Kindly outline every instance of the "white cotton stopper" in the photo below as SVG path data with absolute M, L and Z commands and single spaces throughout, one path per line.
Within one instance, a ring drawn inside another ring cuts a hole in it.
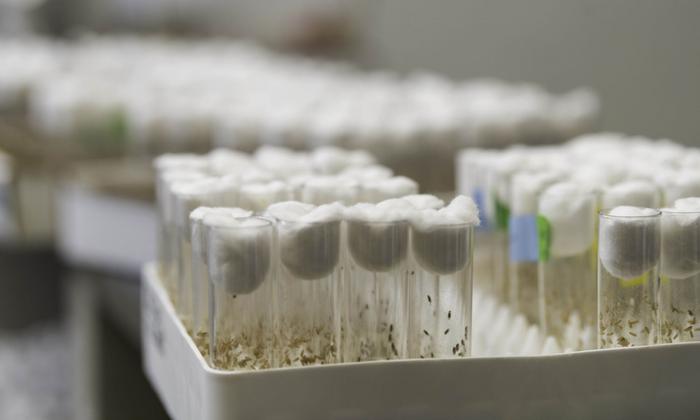
M 662 243 L 661 248 L 661 271 L 663 276 L 675 279 L 684 279 L 700 273 L 700 200 L 694 198 L 696 202 L 688 201 L 692 199 L 676 200 L 676 209 L 662 209 L 661 230 Z
M 619 206 L 630 206 L 652 208 L 657 208 L 660 204 L 660 191 L 656 185 L 647 181 L 636 180 L 632 181 L 627 181 L 616 184 L 608 188 L 604 189 L 602 196 L 602 208 L 613 208 Z
M 306 174 L 301 174 L 303 175 L 294 176 L 286 180 L 290 193 L 290 200 L 294 200 L 297 201 L 302 200 L 302 192 L 304 186 L 308 180 L 314 177 L 314 175 Z
M 521 215 L 536 214 L 538 205 L 538 199 L 543 190 L 550 185 L 557 181 L 558 175 L 553 172 L 522 172 L 517 174 L 512 178 L 511 195 L 510 201 L 511 205 L 510 209 L 512 214 L 517 215 Z
M 156 190 L 157 200 L 161 208 L 163 221 L 167 223 L 173 223 L 176 219 L 176 201 L 172 191 L 172 187 L 175 183 L 186 182 L 190 182 L 205 179 L 210 177 L 199 171 L 183 170 L 165 170 L 157 176 Z
M 217 204 L 222 207 L 237 207 L 239 203 L 239 189 L 241 184 L 236 175 L 227 175 L 217 178 L 217 185 L 219 192 L 219 200 Z
M 251 210 L 255 212 L 262 212 L 273 203 L 290 200 L 291 192 L 286 184 L 280 181 L 272 181 L 267 183 L 257 183 L 242 185 L 239 189 L 239 195 L 238 199 L 240 207 Z
M 475 225 L 479 225 L 479 212 L 477 207 L 472 198 L 464 195 L 459 195 L 452 200 L 449 205 L 442 209 L 440 211 L 444 217 L 444 223 L 453 223 L 452 220 L 457 221 L 460 223 L 466 223 Z
M 631 218 L 640 217 L 647 217 L 656 215 L 659 213 L 658 210 L 651 208 L 643 208 L 631 206 L 619 206 L 610 210 L 608 214 L 609 216 L 618 217 L 627 217 Z
M 232 207 L 211 207 L 202 206 L 198 207 L 190 213 L 190 222 L 202 223 L 206 215 L 214 214 L 233 217 L 234 218 L 246 218 L 252 216 L 252 212 L 244 209 Z
M 261 285 L 270 271 L 272 238 L 270 221 L 254 217 L 241 219 L 218 214 L 204 216 L 204 223 L 208 228 L 208 263 L 211 281 L 218 287 L 233 295 L 252 293 Z
M 678 199 L 674 202 L 674 207 L 676 210 L 694 212 L 700 212 L 700 197 L 688 197 L 684 198 Z
M 395 198 L 418 193 L 418 184 L 414 181 L 406 177 L 400 176 L 390 178 L 364 182 L 362 185 L 362 199 L 367 202 L 373 203 L 377 203 L 386 199 Z
M 345 150 L 332 146 L 325 146 L 315 149 L 311 154 L 311 162 L 314 172 L 321 174 L 337 174 L 348 166 L 348 158 Z
M 390 218 L 396 220 L 411 220 L 416 216 L 417 212 L 416 208 L 411 203 L 411 202 L 402 198 L 391 198 L 393 199 L 388 199 L 376 204 L 376 208 L 379 213 L 384 215 L 391 214 Z
M 314 171 L 320 174 L 338 174 L 349 168 L 359 168 L 369 166 L 375 162 L 374 158 L 369 153 L 360 150 L 356 151 L 351 151 L 342 149 L 332 146 L 325 146 L 315 149 L 311 154 L 311 161 Z
M 301 201 L 318 205 L 338 202 L 349 205 L 357 202 L 360 194 L 360 182 L 349 178 L 337 176 L 313 176 L 306 179 L 301 188 Z
M 255 183 L 264 183 L 271 182 L 277 180 L 277 178 L 274 174 L 269 171 L 257 167 L 253 167 L 241 173 L 233 174 L 233 176 L 237 183 L 242 184 L 240 185 Z
M 379 223 L 386 222 L 402 222 L 412 220 L 416 214 L 416 209 L 407 201 L 401 198 L 388 199 L 376 204 L 368 203 L 359 203 L 344 209 L 344 218 L 347 220 L 353 220 L 367 222 L 375 222 Z
M 311 161 L 308 154 L 300 152 L 296 152 L 286 148 L 271 146 L 263 146 L 254 153 L 255 161 L 263 167 L 279 176 L 288 177 L 305 173 L 310 173 L 312 168 Z
M 198 242 L 200 244 L 199 248 L 204 255 L 202 256 L 206 259 L 206 241 L 205 230 L 203 229 L 204 219 L 207 215 L 218 215 L 236 218 L 246 218 L 251 216 L 253 212 L 239 208 L 221 207 L 211 207 L 199 206 L 190 213 L 191 239 L 192 243 Z
M 297 278 L 308 280 L 320 279 L 329 276 L 338 264 L 340 251 L 340 224 L 343 212 L 342 206 L 336 203 L 317 207 L 303 203 L 290 201 L 290 202 L 277 203 L 269 207 L 266 214 L 278 220 L 277 228 L 279 236 L 280 254 L 284 266 Z
M 472 254 L 472 234 L 473 226 L 478 224 L 478 209 L 471 198 L 464 196 L 457 196 L 448 206 L 438 210 L 428 208 L 417 212 L 413 220 L 413 250 L 420 265 L 431 272 L 442 275 L 452 274 L 463 269 L 469 261 Z
M 409 221 L 412 216 L 411 204 L 400 199 L 383 202 L 379 205 L 364 203 L 357 204 L 345 210 L 348 230 L 348 245 L 352 256 L 358 264 L 369 271 L 382 272 L 389 271 L 406 258 L 408 243 Z
M 700 196 L 700 172 L 694 171 L 681 171 L 683 172 L 676 173 L 674 177 L 668 180 L 665 186 L 664 193 L 665 203 L 669 205 L 679 199 L 686 197 L 693 197 Z
M 539 199 L 538 214 L 546 219 L 550 228 L 550 255 L 554 257 L 567 257 L 577 255 L 587 250 L 593 245 L 595 226 L 595 196 L 585 190 L 577 184 L 565 182 L 555 184 L 546 189 Z
M 618 278 L 629 279 L 639 277 L 658 264 L 660 256 L 660 224 L 659 211 L 654 209 L 625 206 L 620 206 L 611 210 L 606 217 L 602 217 L 600 221 L 599 255 L 602 265 L 609 273 Z
M 434 227 L 429 230 L 414 229 L 413 244 L 414 252 L 420 265 L 431 272 L 441 275 L 450 275 L 464 268 L 471 254 L 471 234 L 472 225 L 444 225 Z
M 415 209 L 420 210 L 429 209 L 433 209 L 437 210 L 443 208 L 445 204 L 444 201 L 433 195 L 427 194 L 414 194 L 401 197 L 401 199 L 409 202 Z
M 221 184 L 218 179 L 212 178 L 205 178 L 207 179 L 176 183 L 172 187 L 172 192 L 175 199 L 175 215 L 178 226 L 183 230 L 184 237 L 189 240 L 191 234 L 190 229 L 190 213 L 198 207 L 203 206 L 214 206 L 220 204 L 223 199 L 223 192 Z
M 589 186 L 589 189 L 599 189 L 619 182 L 625 177 L 625 170 L 621 167 L 616 167 L 611 164 L 597 163 L 593 163 L 577 168 L 571 175 L 571 179 L 580 185 L 584 185 Z
M 368 152 L 364 150 L 353 150 L 348 152 L 348 167 L 352 168 L 363 167 L 367 167 L 376 163 L 376 160 L 374 156 Z
M 296 201 L 283 201 L 285 202 L 274 203 L 268 207 L 265 213 L 268 216 L 279 220 L 296 221 L 309 213 L 317 207 L 315 205 Z
M 203 172 L 198 170 L 184 169 L 166 169 L 158 173 L 157 178 L 158 188 L 164 188 L 162 189 L 170 188 L 175 182 L 195 181 L 203 179 L 210 179 L 214 178 Z
M 215 174 L 220 175 L 241 174 L 255 169 L 259 170 L 257 165 L 250 155 L 244 153 L 223 148 L 218 148 L 211 151 L 207 156 L 210 171 Z
M 393 176 L 393 172 L 390 168 L 380 165 L 370 165 L 372 166 L 358 167 L 354 167 L 346 169 L 339 174 L 344 177 L 354 179 L 361 182 L 365 182 L 390 178 Z

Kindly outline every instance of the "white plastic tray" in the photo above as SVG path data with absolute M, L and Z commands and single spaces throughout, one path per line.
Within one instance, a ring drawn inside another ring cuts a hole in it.
M 90 267 L 105 269 L 137 276 L 144 263 L 155 258 L 157 222 L 155 207 L 145 202 L 106 194 L 76 183 L 67 183 L 62 186 L 57 195 L 57 226 L 58 230 L 57 243 L 62 256 L 70 263 Z
M 145 371 L 171 417 L 176 420 L 301 419 L 418 419 L 515 418 L 519 419 L 588 418 L 642 419 L 653 418 L 700 419 L 700 387 L 697 382 L 700 365 L 700 343 L 681 344 L 614 350 L 600 350 L 549 356 L 372 362 L 251 372 L 224 372 L 210 369 L 178 320 L 152 265 L 148 264 L 143 271 L 142 316 L 142 340 Z

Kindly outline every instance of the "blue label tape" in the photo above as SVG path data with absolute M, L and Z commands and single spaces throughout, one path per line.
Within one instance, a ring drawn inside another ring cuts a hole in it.
M 539 253 L 537 224 L 535 215 L 517 215 L 510 217 L 509 226 L 509 248 L 510 260 L 513 262 L 538 261 Z
M 475 187 L 472 192 L 472 196 L 477 207 L 479 212 L 480 224 L 476 229 L 482 230 L 486 230 L 490 228 L 490 224 L 487 216 L 486 207 L 486 195 L 481 187 Z

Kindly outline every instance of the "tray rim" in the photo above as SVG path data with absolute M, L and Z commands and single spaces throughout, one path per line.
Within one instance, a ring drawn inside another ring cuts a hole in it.
M 234 371 L 212 368 L 202 355 L 176 313 L 172 303 L 158 278 L 155 262 L 149 262 L 143 266 L 142 274 L 144 279 L 149 282 L 169 316 L 177 320 L 176 326 L 181 335 L 185 338 L 190 351 L 193 352 L 200 366 L 207 375 L 222 378 L 239 377 L 244 378 L 250 376 L 258 377 L 268 374 L 282 374 L 288 372 L 294 372 L 337 369 L 351 369 L 363 366 L 399 365 L 431 365 L 444 364 L 484 362 L 502 360 L 531 360 L 576 358 L 587 355 L 620 352 L 637 352 L 652 351 L 665 348 L 694 347 L 700 352 L 700 342 L 668 343 L 621 348 L 581 350 L 573 352 L 542 355 L 490 356 L 473 356 L 462 358 L 383 360 L 339 363 L 296 367 L 283 367 L 259 370 Z

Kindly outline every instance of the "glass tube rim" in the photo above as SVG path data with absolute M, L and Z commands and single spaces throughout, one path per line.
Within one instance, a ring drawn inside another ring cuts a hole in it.
M 700 210 L 687 210 L 671 208 L 663 208 L 661 209 L 660 210 L 662 215 L 663 215 L 667 214 L 672 216 L 689 215 L 700 215 Z
M 374 226 L 404 226 L 402 225 L 411 226 L 411 220 L 407 218 L 406 219 L 402 219 L 390 221 L 378 220 L 380 221 L 371 221 L 358 218 L 348 218 L 343 220 L 345 222 L 349 224 L 352 223 L 357 223 Z
M 207 216 L 202 220 L 201 225 L 207 229 L 216 229 L 233 231 L 237 231 L 254 230 L 266 228 L 275 228 L 275 220 L 270 219 L 270 218 L 258 215 L 253 215 L 246 217 L 232 217 L 231 220 L 240 220 L 255 219 L 264 222 L 258 225 L 251 225 L 247 226 L 241 225 L 228 225 L 217 223 L 207 222 Z M 219 215 L 212 215 L 215 216 L 221 216 Z
M 453 223 L 437 223 L 431 224 L 426 227 L 420 226 L 414 223 L 411 223 L 411 227 L 416 230 L 420 232 L 430 232 L 438 229 L 451 228 L 449 229 L 468 228 L 474 228 L 480 225 L 475 222 L 455 222 Z
M 273 217 L 274 222 L 281 226 L 286 227 L 300 227 L 309 226 L 314 227 L 326 225 L 336 224 L 340 224 L 343 220 L 342 218 L 323 220 L 311 221 L 293 220 L 285 219 L 277 217 Z
M 622 215 L 612 215 L 608 214 L 615 208 L 606 208 L 599 210 L 598 214 L 602 218 L 616 220 L 644 220 L 657 218 L 662 215 L 662 210 L 657 208 L 651 208 L 654 210 L 654 214 L 644 215 L 636 215 L 632 216 Z M 640 208 L 645 208 L 643 207 L 637 207 Z

